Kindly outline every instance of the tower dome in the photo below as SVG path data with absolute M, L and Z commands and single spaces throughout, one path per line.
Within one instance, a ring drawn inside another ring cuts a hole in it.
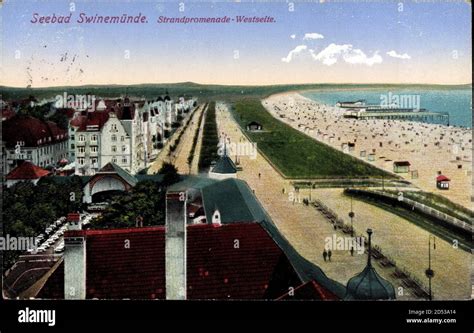
M 367 265 L 364 270 L 350 279 L 347 284 L 346 294 L 344 298 L 346 300 L 382 300 L 395 299 L 395 290 L 391 283 L 381 277 L 376 271 L 371 262 L 371 240 L 372 230 L 368 228 L 367 232 L 369 237 L 368 242 L 368 260 Z

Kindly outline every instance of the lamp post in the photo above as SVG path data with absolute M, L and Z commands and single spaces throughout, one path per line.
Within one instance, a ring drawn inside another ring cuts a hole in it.
M 308 159 L 309 160 L 308 167 L 308 174 L 309 180 L 311 177 L 311 163 L 314 159 L 314 157 L 313 156 L 309 156 Z M 309 203 L 311 203 L 312 199 L 312 190 L 313 184 L 310 180 L 309 183 L 310 187 L 309 192 Z
M 355 236 L 354 235 L 353 223 L 353 219 L 355 215 L 355 213 L 353 211 L 353 201 L 352 196 L 351 194 L 350 200 L 351 206 L 350 211 L 348 215 L 350 217 L 351 225 L 351 237 Z
M 429 234 L 428 261 L 428 269 L 426 269 L 425 273 L 429 281 L 429 299 L 431 302 L 432 298 L 432 285 L 431 281 L 434 276 L 434 270 L 432 270 L 431 265 L 431 240 L 433 237 L 433 249 L 436 249 L 436 245 L 435 241 L 436 239 L 434 236 L 430 235 Z

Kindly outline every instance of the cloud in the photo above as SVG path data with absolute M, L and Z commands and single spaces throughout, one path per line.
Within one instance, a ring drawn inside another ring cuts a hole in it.
M 294 34 L 290 35 L 291 40 L 292 39 L 295 39 L 297 37 L 295 36 L 297 35 Z
M 319 39 L 323 39 L 324 37 L 324 36 L 318 33 L 306 33 L 303 38 L 303 40 L 308 40 Z
M 332 43 L 317 54 L 313 49 L 309 51 L 313 59 L 313 60 L 322 62 L 324 65 L 331 66 L 337 63 L 341 59 L 347 63 L 354 64 L 361 64 L 369 66 L 376 64 L 382 63 L 383 59 L 376 51 L 372 56 L 367 56 L 362 50 L 358 49 L 354 49 L 351 44 L 336 44 Z
M 392 50 L 388 52 L 387 51 L 387 56 L 388 55 L 395 58 L 404 59 L 411 59 L 411 55 L 410 57 L 407 53 L 399 54 L 396 51 Z
M 281 60 L 284 62 L 288 63 L 292 61 L 295 56 L 304 51 L 308 48 L 307 47 L 306 45 L 298 45 L 292 50 L 288 53 L 287 57 L 282 58 Z
M 370 57 L 367 56 L 362 50 L 358 49 L 353 49 L 343 55 L 343 59 L 348 63 L 353 64 L 363 64 L 369 66 L 382 63 L 383 60 L 381 56 L 376 52 Z
M 317 54 L 312 50 L 310 50 L 312 57 L 315 61 L 319 61 L 328 66 L 330 66 L 337 63 L 339 55 L 346 52 L 352 48 L 352 45 L 348 44 L 339 45 L 332 43 Z

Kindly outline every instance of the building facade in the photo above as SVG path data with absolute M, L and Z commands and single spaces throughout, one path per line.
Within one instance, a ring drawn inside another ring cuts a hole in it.
M 195 100 L 189 101 L 184 100 L 176 104 L 169 96 L 159 97 L 155 100 L 132 100 L 128 98 L 111 100 L 103 99 L 97 100 L 94 109 L 77 113 L 70 122 L 69 133 L 71 139 L 69 143 L 69 155 L 75 162 L 75 175 L 93 175 L 111 161 L 133 175 L 146 168 L 150 162 L 156 157 L 179 120 L 178 114 L 191 111 Z
M 54 166 L 62 159 L 68 157 L 68 132 L 58 127 L 54 122 L 48 121 L 43 121 L 30 116 L 16 115 L 2 123 L 3 130 L 2 134 L 4 143 L 4 157 L 5 164 L 4 171 L 5 175 L 18 165 L 18 161 L 28 161 L 42 168 L 50 166 Z

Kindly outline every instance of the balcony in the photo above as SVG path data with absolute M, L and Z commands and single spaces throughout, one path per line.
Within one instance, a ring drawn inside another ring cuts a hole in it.
M 98 151 L 90 151 L 89 156 L 92 157 L 97 157 L 98 155 Z
M 85 146 L 86 144 L 86 142 L 84 141 L 77 141 L 76 144 L 76 146 Z
M 85 151 L 83 152 L 77 151 L 76 153 L 76 157 L 85 157 L 86 156 Z

